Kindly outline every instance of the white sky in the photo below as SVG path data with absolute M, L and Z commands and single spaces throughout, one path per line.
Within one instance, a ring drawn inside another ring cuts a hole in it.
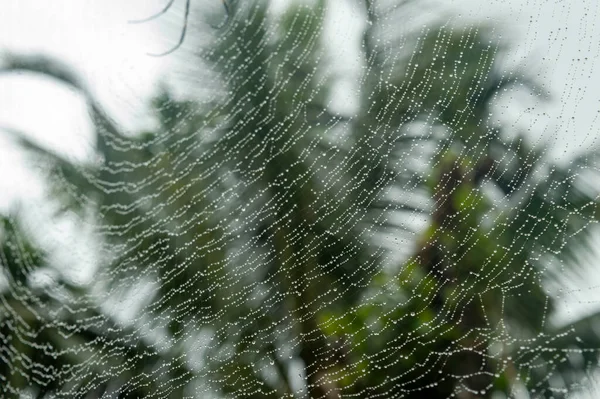
M 165 77 L 175 57 L 151 58 L 146 53 L 168 49 L 178 32 L 158 28 L 162 22 L 132 25 L 127 20 L 143 18 L 159 10 L 166 2 L 158 0 L 51 0 L 2 0 L 0 7 L 0 50 L 51 54 L 73 66 L 87 81 L 111 114 L 128 129 L 135 129 L 147 123 L 144 110 L 157 82 Z M 455 0 L 443 2 L 449 7 L 457 7 L 463 11 L 458 19 L 483 18 L 506 27 L 516 46 L 512 53 L 516 57 L 531 54 L 526 70 L 539 77 L 554 97 L 552 106 L 527 110 L 520 108 L 517 123 L 551 140 L 553 154 L 574 153 L 598 144 L 600 105 L 600 3 L 596 0 Z M 2 76 L 0 80 L 0 125 L 15 127 L 27 132 L 47 146 L 68 156 L 80 159 L 89 156 L 93 143 L 82 100 L 75 94 L 41 78 Z M 41 198 L 42 192 L 19 152 L 2 135 L 0 130 L 0 212 L 18 199 L 29 201 Z M 328 27 L 331 49 L 346 67 L 356 58 L 357 28 L 361 25 L 361 13 L 348 4 L 356 4 L 357 0 L 333 0 L 329 2 L 338 19 Z M 599 277 L 582 287 L 573 287 L 581 294 L 579 299 L 565 302 L 564 317 L 569 318 L 600 305 Z M 162 19 L 169 24 L 175 24 L 180 14 L 174 13 Z
M 178 32 L 174 31 L 182 14 L 176 10 L 157 21 L 145 24 L 128 24 L 127 20 L 138 19 L 153 14 L 165 4 L 164 0 L 54 0 L 50 2 L 35 0 L 3 0 L 0 10 L 0 50 L 38 52 L 53 55 L 71 65 L 83 76 L 112 115 L 127 128 L 135 129 L 148 122 L 143 111 L 157 81 L 164 78 L 176 56 L 159 58 L 151 57 L 145 53 L 168 49 Z M 550 139 L 555 154 L 576 152 L 595 144 L 600 108 L 600 92 L 593 89 L 600 86 L 600 76 L 597 72 L 600 48 L 599 2 L 592 0 L 567 1 L 563 0 L 509 0 L 501 1 L 456 0 L 443 2 L 448 8 L 457 7 L 464 10 L 456 20 L 491 17 L 489 21 L 510 27 L 506 31 L 516 39 L 513 55 L 531 54 L 530 60 L 536 60 L 526 69 L 542 75 L 540 79 L 555 98 L 552 107 L 518 108 L 520 113 L 518 124 L 526 128 L 535 123 L 532 133 L 545 132 L 543 141 Z M 76 96 L 52 83 L 29 77 L 12 78 L 0 77 L 0 124 L 19 128 L 30 133 L 44 143 L 73 157 L 83 157 L 90 152 L 92 144 L 88 124 L 81 101 Z M 362 15 L 355 0 L 336 0 L 329 3 L 337 21 L 330 24 L 328 37 L 335 57 L 344 61 L 344 69 L 356 59 L 355 44 L 359 38 Z M 8 203 L 15 189 L 22 194 L 23 188 L 18 183 L 16 151 L 1 151 L 9 146 L 0 136 L 0 176 L 10 169 L 8 179 L 0 178 L 0 208 Z M 194 0 L 193 4 L 199 5 L 216 0 Z M 439 6 L 431 14 L 439 15 Z M 172 29 L 156 29 L 165 25 Z M 184 0 L 178 0 L 175 4 L 182 5 Z

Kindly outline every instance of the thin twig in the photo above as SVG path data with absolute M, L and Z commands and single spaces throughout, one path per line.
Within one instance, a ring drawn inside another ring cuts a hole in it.
M 148 55 L 158 57 L 167 55 L 173 52 L 179 48 L 182 44 L 185 38 L 187 30 L 189 12 L 190 8 L 190 0 L 186 0 L 185 12 L 184 17 L 184 23 L 183 27 L 178 43 L 174 47 L 167 51 L 162 53 L 148 53 Z M 169 5 L 175 0 L 171 0 L 167 8 L 171 6 Z
M 175 46 L 167 51 L 160 53 L 148 53 L 148 55 L 158 57 L 167 55 L 173 52 L 178 49 L 182 45 L 186 35 L 187 31 L 189 15 L 190 6 L 191 0 L 186 0 L 184 19 L 184 23 L 179 40 Z M 147 18 L 139 20 L 134 20 L 128 22 L 130 23 L 144 23 L 150 21 L 159 17 L 164 14 L 170 9 L 173 4 L 175 0 L 169 0 L 169 1 L 162 10 L 155 14 Z M 212 27 L 216 29 L 221 29 L 229 21 L 230 17 L 230 7 L 227 0 L 221 0 L 225 9 L 225 18 L 223 22 L 217 26 Z
M 169 1 L 165 7 L 159 12 L 151 16 L 144 19 L 138 20 L 131 20 L 127 22 L 132 23 L 138 24 L 136 23 L 144 23 L 153 20 L 166 13 L 168 10 L 173 4 L 175 0 L 169 0 Z

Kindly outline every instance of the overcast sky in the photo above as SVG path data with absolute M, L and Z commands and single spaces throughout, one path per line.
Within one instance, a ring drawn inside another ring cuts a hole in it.
M 173 43 L 183 0 L 175 1 L 179 8 L 155 22 L 144 24 L 127 24 L 128 20 L 143 18 L 155 12 L 165 4 L 165 0 L 54 0 L 50 2 L 35 0 L 3 0 L 0 15 L 0 50 L 39 52 L 54 55 L 74 66 L 87 80 L 96 94 L 124 127 L 135 128 L 148 121 L 141 116 L 158 79 L 164 79 L 176 56 L 157 58 L 145 54 L 166 49 Z M 504 28 L 517 45 L 510 51 L 515 57 L 530 54 L 527 70 L 540 75 L 540 80 L 554 97 L 553 106 L 519 110 L 522 114 L 519 123 L 530 124 L 535 120 L 535 134 L 543 133 L 554 141 L 553 149 L 556 153 L 576 151 L 593 145 L 600 108 L 600 76 L 597 72 L 600 47 L 599 2 L 592 0 L 483 1 L 469 0 L 445 0 L 446 8 L 462 9 L 457 20 L 488 19 Z M 33 79 L 0 77 L 0 123 L 24 129 L 51 146 L 64 149 L 72 156 L 81 157 L 90 151 L 89 127 L 76 96 L 49 83 Z M 334 44 L 330 48 L 346 66 L 354 60 L 363 17 L 354 0 L 329 1 L 335 20 L 330 23 L 327 36 Z M 195 7 L 200 7 L 217 0 L 194 0 Z M 7 198 L 6 194 L 0 197 L 0 207 Z M 439 15 L 439 6 L 431 11 Z M 167 25 L 171 30 L 158 29 Z M 5 155 L 0 162 L 7 163 Z M 0 187 L 5 188 L 6 180 Z

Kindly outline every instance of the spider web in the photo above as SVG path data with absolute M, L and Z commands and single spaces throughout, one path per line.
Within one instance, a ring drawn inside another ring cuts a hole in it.
M 227 3 L 228 22 L 216 31 L 202 21 L 219 12 L 214 4 L 192 4 L 186 39 L 177 56 L 184 60 L 150 104 L 156 125 L 146 131 L 126 132 L 69 68 L 38 57 L 10 58 L 5 69 L 46 73 L 82 94 L 89 106 L 97 156 L 86 163 L 74 163 L 13 131 L 44 171 L 52 200 L 76 228 L 93 230 L 91 283 L 75 283 L 51 246 L 36 244 L 36 232 L 17 216 L 4 217 L 0 230 L 0 264 L 3 270 L 0 301 L 0 391 L 4 397 L 193 398 L 485 398 L 570 397 L 591 382 L 598 363 L 598 316 L 592 311 L 559 321 L 561 301 L 595 258 L 598 194 L 595 146 L 586 144 L 559 160 L 551 143 L 563 143 L 574 127 L 567 122 L 553 128 L 547 121 L 552 104 L 542 65 L 538 73 L 519 52 L 530 45 L 507 40 L 501 23 L 464 17 L 452 8 L 431 12 L 424 3 L 367 0 L 345 4 L 317 1 L 279 4 L 257 1 Z M 560 120 L 578 113 L 565 106 L 580 99 L 567 88 Z M 579 37 L 583 37 L 599 12 L 590 4 Z M 549 55 L 562 51 L 563 44 L 550 45 Z

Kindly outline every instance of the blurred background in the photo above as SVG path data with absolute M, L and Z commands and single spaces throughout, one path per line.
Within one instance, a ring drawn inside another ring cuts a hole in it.
M 597 371 L 600 346 L 599 197 L 597 123 L 600 113 L 597 71 L 600 5 L 592 1 L 285 0 L 61 1 L 5 0 L 0 7 L 0 397 L 165 398 L 379 398 L 597 398 Z

